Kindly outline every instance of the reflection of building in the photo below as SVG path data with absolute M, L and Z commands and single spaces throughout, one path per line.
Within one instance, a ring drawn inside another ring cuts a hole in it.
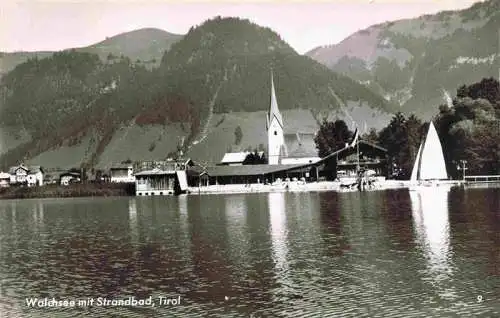
M 270 229 L 272 248 L 272 254 L 275 266 L 276 275 L 278 283 L 284 288 L 291 285 L 289 274 L 288 249 L 287 235 L 288 231 L 287 226 L 287 218 L 285 206 L 285 193 L 275 192 L 268 193 L 268 202 L 270 225 Z

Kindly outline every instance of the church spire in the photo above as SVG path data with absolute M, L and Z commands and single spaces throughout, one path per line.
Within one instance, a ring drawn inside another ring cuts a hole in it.
M 272 69 L 271 72 L 271 102 L 267 120 L 267 127 L 268 129 L 271 123 L 274 119 L 277 121 L 281 128 L 283 128 L 283 122 L 281 114 L 279 111 L 278 106 L 275 90 Z

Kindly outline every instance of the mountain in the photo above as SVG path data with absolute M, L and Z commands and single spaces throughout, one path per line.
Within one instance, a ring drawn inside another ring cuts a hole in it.
M 444 11 L 434 15 L 426 15 L 413 19 L 407 19 L 375 25 L 355 33 L 338 44 L 316 48 L 305 54 L 336 71 L 348 76 L 383 96 L 388 100 L 401 105 L 401 109 L 406 112 L 413 112 L 426 118 L 436 113 L 439 104 L 449 103 L 453 97 L 449 92 L 462 85 L 480 81 L 484 77 L 498 76 L 499 54 L 500 0 L 491 0 L 477 3 L 469 8 L 458 11 Z
M 122 33 L 105 39 L 104 41 L 84 47 L 75 49 L 77 51 L 97 54 L 104 60 L 108 58 L 109 54 L 119 57 L 123 55 L 134 61 L 139 60 L 147 64 L 158 66 L 165 51 L 169 49 L 171 45 L 181 39 L 183 35 L 173 34 L 159 29 L 151 28 L 145 28 L 129 32 Z M 31 58 L 43 58 L 51 56 L 54 52 L 52 51 L 43 51 L 39 52 L 20 52 L 4 53 L 0 52 L 0 77 L 5 74 L 14 69 L 16 65 L 24 62 Z
M 331 71 L 323 65 L 297 53 L 274 32 L 246 20 L 217 17 L 193 28 L 164 54 L 158 68 L 151 68 L 124 56 L 101 59 L 95 54 L 74 50 L 59 52 L 46 59 L 32 59 L 18 66 L 2 78 L 0 92 L 4 105 L 0 111 L 0 122 L 4 130 L 20 131 L 24 134 L 15 137 L 3 136 L 3 151 L 9 149 L 0 160 L 4 167 L 23 159 L 28 162 L 61 167 L 80 165 L 101 167 L 125 160 L 159 159 L 175 155 L 179 149 L 195 160 L 219 161 L 225 151 L 256 147 L 266 143 L 264 114 L 270 103 L 270 73 L 273 72 L 279 106 L 289 130 L 315 132 L 323 117 L 348 117 L 359 122 L 366 121 L 368 126 L 380 128 L 387 123 L 395 107 L 380 96 L 349 78 Z M 242 132 L 241 141 L 234 142 L 235 131 L 239 125 Z
M 150 28 L 146 28 L 120 34 L 109 38 L 103 41 L 84 48 L 77 49 L 77 51 L 93 53 L 97 54 L 103 59 L 108 58 L 109 54 L 120 56 L 122 55 L 128 57 L 133 61 L 139 60 L 143 62 L 150 63 L 154 65 L 158 65 L 163 55 L 172 45 L 181 39 L 184 35 L 173 34 L 160 29 Z

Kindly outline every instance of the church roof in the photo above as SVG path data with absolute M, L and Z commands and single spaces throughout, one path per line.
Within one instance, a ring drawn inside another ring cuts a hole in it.
M 278 123 L 282 128 L 284 127 L 281 113 L 279 112 L 277 100 L 276 96 L 275 91 L 273 76 L 272 71 L 271 74 L 271 102 L 270 107 L 267 118 L 267 124 L 266 128 L 270 128 L 269 127 L 275 117 Z

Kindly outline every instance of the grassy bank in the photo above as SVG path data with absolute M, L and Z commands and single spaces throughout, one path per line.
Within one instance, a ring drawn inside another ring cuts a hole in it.
M 0 189 L 0 199 L 13 199 L 36 198 L 53 198 L 76 197 L 109 196 L 130 196 L 135 195 L 135 184 L 99 183 L 84 183 L 82 184 L 72 184 L 67 186 L 55 185 L 46 185 L 39 187 L 34 187 L 30 188 L 26 187 L 12 187 Z

